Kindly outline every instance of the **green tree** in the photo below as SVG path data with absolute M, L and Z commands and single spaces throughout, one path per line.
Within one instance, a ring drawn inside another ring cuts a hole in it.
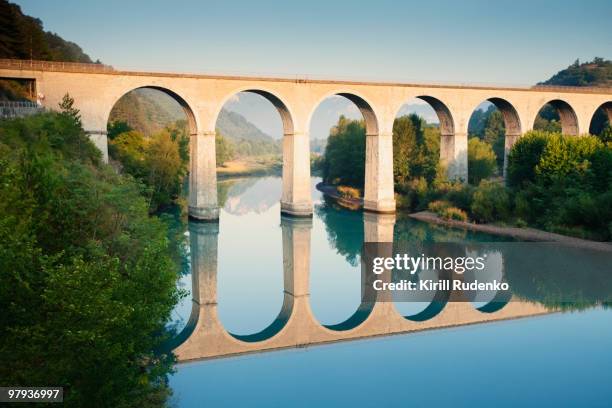
M 468 142 L 468 180 L 470 184 L 476 185 L 482 180 L 487 178 L 493 175 L 497 165 L 496 156 L 490 145 L 476 138 L 470 138 Z
M 483 140 L 491 146 L 496 156 L 497 164 L 500 173 L 503 168 L 505 145 L 505 125 L 503 115 L 499 110 L 495 109 L 487 119 L 486 122 L 484 131 Z
M 123 133 L 129 132 L 135 130 L 129 126 L 127 122 L 123 121 L 109 121 L 107 125 L 107 136 L 109 140 L 114 140 L 118 136 Z
M 603 142 L 606 143 L 612 143 L 612 126 L 608 124 L 597 137 Z
M 325 159 L 323 165 L 323 178 L 327 183 L 347 185 L 360 188 L 364 186 L 365 168 L 365 129 L 363 121 L 350 120 L 343 116 L 341 116 L 336 126 L 332 127 L 325 152 Z
M 165 225 L 156 218 L 148 216 L 148 207 L 138 185 L 130 178 L 116 174 L 110 167 L 99 164 L 98 156 L 92 154 L 95 148 L 81 129 L 69 136 L 56 132 L 74 132 L 74 122 L 63 114 L 48 113 L 26 118 L 0 122 L 0 266 L 0 309 L 0 378 L 8 383 L 29 386 L 44 384 L 62 384 L 65 388 L 64 403 L 68 406 L 87 406 L 102 401 L 108 406 L 123 407 L 140 406 L 144 407 L 163 406 L 170 392 L 166 382 L 175 357 L 158 351 L 168 335 L 165 326 L 180 295 L 176 288 L 177 271 L 169 252 Z
M 232 143 L 228 139 L 224 137 L 217 131 L 215 140 L 216 148 L 216 158 L 217 166 L 222 166 L 225 162 L 233 159 L 235 154 L 234 151 L 234 147 Z
M 588 238 L 609 239 L 612 235 L 610 224 L 612 220 L 612 145 L 604 143 L 595 136 L 582 136 L 578 137 L 532 131 L 523 136 L 513 147 L 509 155 L 508 181 L 515 194 L 515 205 L 517 214 L 534 224 L 549 230 Z
M 80 110 L 76 109 L 74 105 L 75 100 L 67 92 L 63 97 L 61 102 L 59 103 L 59 107 L 63 115 L 67 116 L 73 120 L 80 126 L 81 122 Z

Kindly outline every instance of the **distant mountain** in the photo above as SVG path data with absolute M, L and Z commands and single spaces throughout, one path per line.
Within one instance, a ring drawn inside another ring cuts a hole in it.
M 567 68 L 560 71 L 547 80 L 537 84 L 540 85 L 551 85 L 574 86 L 612 87 L 612 61 L 597 57 L 593 61 L 582 63 L 577 60 Z
M 217 119 L 217 128 L 221 134 L 229 138 L 240 138 L 250 140 L 273 141 L 274 139 L 260 130 L 260 129 L 250 122 L 243 116 L 235 112 L 222 109 Z
M 114 106 L 110 115 L 109 122 L 125 122 L 132 128 L 141 131 L 145 136 L 149 136 L 161 130 L 169 124 L 181 120 L 185 120 L 185 115 L 180 105 L 168 96 L 156 90 L 144 88 L 132 91 L 120 98 Z

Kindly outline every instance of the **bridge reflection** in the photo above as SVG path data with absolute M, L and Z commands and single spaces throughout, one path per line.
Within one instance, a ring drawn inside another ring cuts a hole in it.
M 218 315 L 217 292 L 217 260 L 219 224 L 190 222 L 189 226 L 192 263 L 192 288 L 193 300 L 191 314 L 186 326 L 173 341 L 172 347 L 180 361 L 214 358 L 262 351 L 304 346 L 462 325 L 529 316 L 547 313 L 548 309 L 536 303 L 518 301 L 508 302 L 507 298 L 494 297 L 485 306 L 475 307 L 471 302 L 449 302 L 448 293 L 438 293 L 423 311 L 413 316 L 405 316 L 398 312 L 391 298 L 381 299 L 389 294 L 382 292 L 366 296 L 362 292 L 362 302 L 355 312 L 343 322 L 335 325 L 322 325 L 312 313 L 309 294 L 310 246 L 312 222 L 310 218 L 301 219 L 281 217 L 284 283 L 284 300 L 279 314 L 269 326 L 257 333 L 246 335 L 232 334 L 223 327 Z M 395 215 L 366 213 L 363 223 L 365 242 L 393 242 Z M 388 282 L 391 278 L 391 271 L 386 271 L 380 277 Z M 389 246 L 381 246 L 381 251 L 389 251 Z

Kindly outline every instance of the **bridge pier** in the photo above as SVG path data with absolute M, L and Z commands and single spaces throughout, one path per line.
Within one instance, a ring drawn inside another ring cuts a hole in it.
M 108 163 L 109 161 L 108 148 L 107 133 L 106 129 L 102 130 L 87 130 L 85 131 L 87 135 L 95 146 L 101 151 L 102 155 L 102 159 L 104 163 Z
M 392 133 L 387 133 L 383 134 L 366 134 L 366 141 L 365 183 L 364 188 L 364 210 L 372 212 L 383 213 L 394 213 L 396 208 L 394 196 L 393 157 L 393 140 Z
M 283 139 L 283 157 L 282 182 L 281 213 L 292 216 L 305 217 L 311 217 L 313 212 L 313 207 L 311 195 L 310 164 L 309 136 L 307 132 L 294 132 L 292 133 L 285 133 Z
M 217 200 L 217 188 L 215 146 L 215 131 L 207 131 L 200 133 L 192 134 L 190 138 L 190 162 L 189 185 L 189 217 L 196 220 L 207 221 L 216 221 L 219 217 L 219 212 Z
M 440 159 L 442 164 L 446 169 L 447 177 L 451 180 L 461 181 L 466 183 L 468 178 L 468 137 L 467 132 L 463 133 L 454 133 L 441 134 L 440 151 Z

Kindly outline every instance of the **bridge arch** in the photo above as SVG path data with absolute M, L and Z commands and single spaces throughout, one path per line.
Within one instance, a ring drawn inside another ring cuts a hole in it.
M 189 133 L 194 136 L 199 130 L 197 117 L 194 111 L 188 102 L 176 92 L 166 87 L 155 85 L 145 85 L 141 86 L 135 87 L 123 92 L 117 99 L 116 97 L 108 109 L 105 116 L 107 124 L 110 119 L 110 116 L 113 109 L 122 98 L 132 92 L 141 89 L 151 89 L 159 91 L 167 95 L 179 104 L 183 110 L 187 119 L 187 123 L 189 128 Z
M 377 116 L 373 108 L 373 105 L 364 97 L 352 90 L 336 90 L 327 93 L 317 100 L 311 108 L 306 124 L 308 130 L 310 129 L 313 117 L 317 109 L 324 100 L 333 96 L 340 96 L 345 98 L 355 104 L 361 113 L 364 119 L 366 130 L 366 135 L 377 135 L 379 131 L 379 126 Z
M 522 132 L 522 126 L 520 118 L 518 113 L 515 107 L 507 100 L 503 98 L 497 97 L 492 97 L 487 99 L 487 101 L 492 103 L 501 113 L 503 117 L 504 121 L 505 129 L 506 136 L 510 135 L 514 135 L 519 136 Z
M 548 105 L 552 106 L 556 111 L 558 113 L 561 126 L 561 132 L 564 134 L 577 136 L 579 133 L 578 119 L 574 109 L 569 103 L 563 100 L 559 99 L 553 99 L 544 104 L 538 111 L 536 117 L 537 117 L 545 106 Z
M 522 133 L 522 125 L 520 117 L 514 105 L 506 99 L 494 96 L 486 99 L 472 109 L 472 115 L 473 115 L 481 104 L 485 102 L 491 103 L 501 114 L 503 121 L 504 129 L 503 140 L 499 140 L 504 144 L 494 145 L 493 148 L 498 158 L 498 163 L 501 167 L 503 175 L 505 178 L 507 167 L 507 160 L 508 154 L 514 144 L 518 139 Z M 471 116 L 469 121 L 471 122 L 473 116 Z
M 467 140 L 467 135 L 458 133 L 456 127 L 455 119 L 448 105 L 439 98 L 428 94 L 421 94 L 402 101 L 401 105 L 395 107 L 395 118 L 397 118 L 402 108 L 412 100 L 417 99 L 426 102 L 434 111 L 438 119 L 441 139 L 440 140 L 440 156 L 439 160 L 446 169 L 447 175 L 451 178 L 467 181 L 467 144 L 463 145 Z
M 283 133 L 286 135 L 294 133 L 294 117 L 287 105 L 280 97 L 276 95 L 273 91 L 259 87 L 241 87 L 230 92 L 220 101 L 213 116 L 212 128 L 214 129 L 220 113 L 223 108 L 231 98 L 240 93 L 249 93 L 259 95 L 271 103 L 276 109 L 280 115 L 283 126 Z
M 311 108 L 307 123 L 308 129 L 312 128 L 312 118 L 316 110 L 324 100 L 332 96 L 342 96 L 356 105 L 364 119 L 365 125 L 365 154 L 363 196 L 363 209 L 366 211 L 382 213 L 395 213 L 395 202 L 393 188 L 392 143 L 392 134 L 388 131 L 381 134 L 377 114 L 372 104 L 362 96 L 350 89 L 337 89 L 324 95 Z
M 612 126 L 612 101 L 607 101 L 600 105 L 591 116 L 589 127 L 589 133 L 594 135 L 599 133 L 603 130 L 603 126 L 607 120 L 608 125 Z
M 419 95 L 414 98 L 419 99 L 428 103 L 435 112 L 439 120 L 440 132 L 442 136 L 454 136 L 455 132 L 455 124 L 453 116 L 450 110 L 446 104 L 436 97 L 428 95 Z M 398 113 L 401 106 L 395 111 Z

